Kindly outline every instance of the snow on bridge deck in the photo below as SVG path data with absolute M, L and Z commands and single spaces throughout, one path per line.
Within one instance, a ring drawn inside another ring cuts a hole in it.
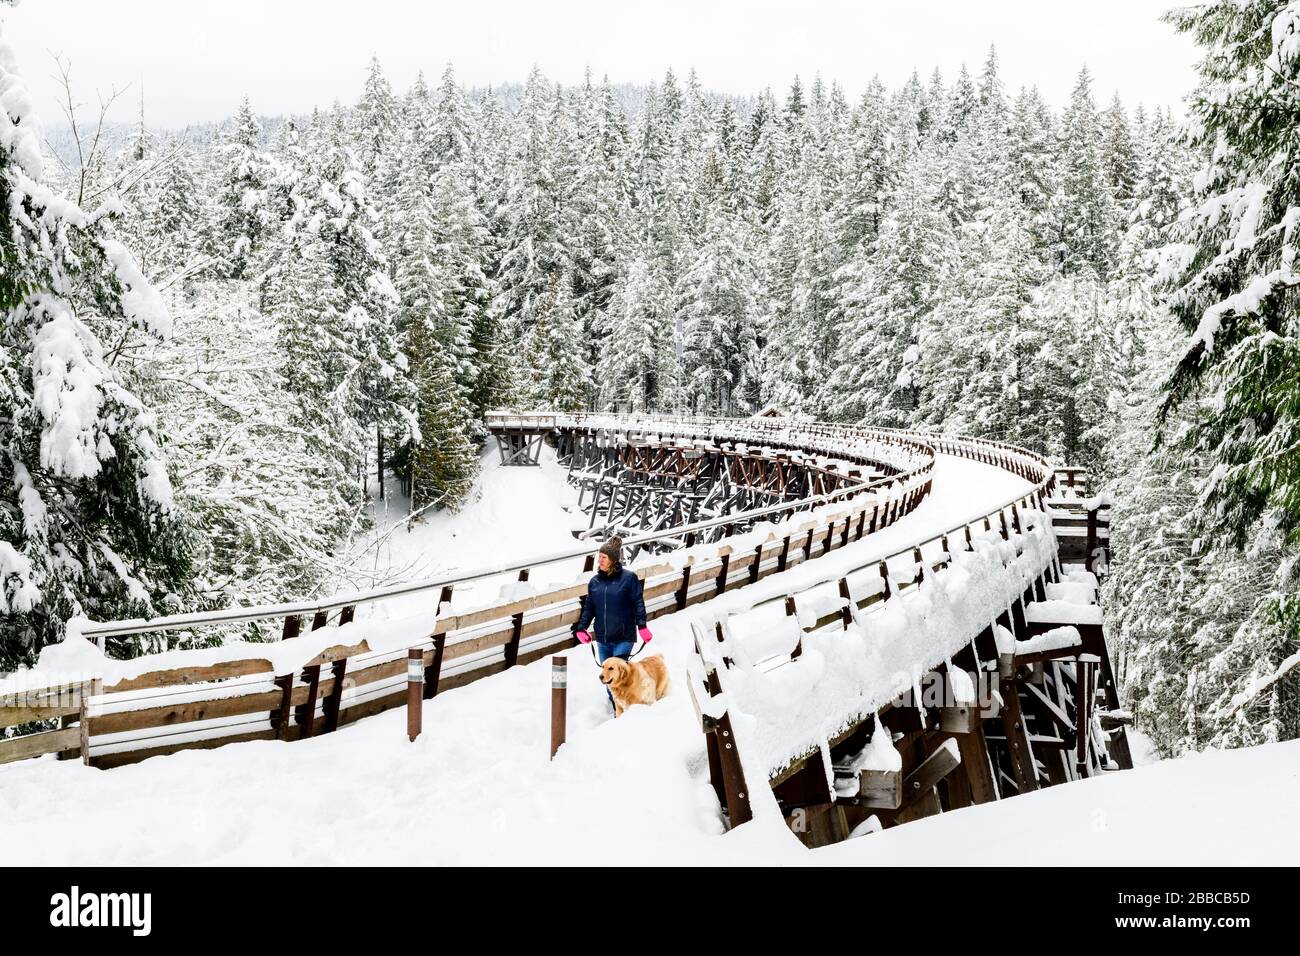
M 997 467 L 940 455 L 932 493 L 914 513 L 858 543 L 702 605 L 655 621 L 652 651 L 665 655 L 679 687 L 654 708 L 634 708 L 616 722 L 609 718 L 593 660 L 585 648 L 570 649 L 568 742 L 553 763 L 549 761 L 549 660 L 519 667 L 425 701 L 424 734 L 413 745 L 405 739 L 405 715 L 399 710 L 378 715 L 329 735 L 294 743 L 256 741 L 216 750 L 191 750 L 104 772 L 46 758 L 0 767 L 0 840 L 4 859 L 21 864 L 306 863 L 606 862 L 612 829 L 639 862 L 808 861 L 807 853 L 787 830 L 746 827 L 720 840 L 723 828 L 707 773 L 703 739 L 682 682 L 691 644 L 688 620 L 703 609 L 743 609 L 812 579 L 888 554 L 991 508 L 1029 486 Z

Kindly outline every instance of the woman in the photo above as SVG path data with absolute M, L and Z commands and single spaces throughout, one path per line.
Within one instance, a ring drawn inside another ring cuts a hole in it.
M 580 617 L 572 629 L 577 639 L 586 645 L 592 641 L 590 627 L 594 620 L 597 657 L 600 664 L 610 657 L 629 658 L 638 635 L 645 644 L 653 638 L 647 625 L 642 583 L 638 576 L 622 566 L 622 538 L 614 536 L 602 544 L 598 554 L 598 572 L 591 578 Z M 607 688 L 611 706 L 613 699 Z

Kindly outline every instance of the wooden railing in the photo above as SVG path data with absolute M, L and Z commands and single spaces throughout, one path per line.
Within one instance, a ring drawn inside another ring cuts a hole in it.
M 1132 767 L 1096 596 L 1093 559 L 1108 525 L 1103 499 L 1082 500 L 1081 469 L 1055 469 L 1039 457 L 1005 447 L 982 450 L 973 442 L 930 437 L 937 450 L 950 454 L 970 453 L 1002 465 L 1030 464 L 1031 489 L 886 556 L 850 565 L 827 561 L 826 573 L 713 621 L 693 620 L 694 656 L 687 685 L 706 739 L 711 781 L 732 828 L 752 819 L 755 787 L 770 788 L 779 810 L 804 842 L 812 847 L 844 839 L 873 813 L 881 827 L 1095 773 L 1108 766 Z M 842 636 L 854 628 L 872 645 L 877 612 L 914 598 L 926 580 L 943 581 L 958 554 L 981 551 L 994 577 L 1006 577 L 1006 599 L 978 617 L 943 632 L 899 673 L 877 673 L 872 687 L 830 699 L 818 694 L 815 707 L 803 714 L 780 709 L 766 714 L 785 667 L 798 667 L 806 650 L 857 646 Z M 896 770 L 858 769 L 853 758 L 879 733 L 895 736 L 902 766 Z M 776 604 L 783 606 L 785 625 L 760 628 L 758 652 L 747 652 L 738 631 Z M 1056 535 L 1086 528 L 1086 548 L 1069 552 L 1082 569 L 1065 575 Z M 982 680 L 998 692 L 987 700 L 955 699 L 951 691 L 954 667 L 975 686 Z M 918 672 L 948 693 L 938 705 L 907 698 L 920 683 Z M 1004 778 L 995 780 L 984 724 L 993 721 Z M 1021 706 L 1022 696 L 1038 721 L 1061 736 L 1031 736 Z M 754 685 L 764 689 L 753 693 L 748 710 L 744 690 Z M 1110 709 L 1097 717 L 1094 697 Z M 773 729 L 789 750 L 772 745 Z M 1055 701 L 1034 685 L 1051 685 Z

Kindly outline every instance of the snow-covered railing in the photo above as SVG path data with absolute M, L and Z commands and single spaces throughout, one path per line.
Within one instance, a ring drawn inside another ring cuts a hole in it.
M 790 589 L 738 611 L 691 621 L 697 650 L 687 683 L 708 741 L 711 780 L 733 827 L 760 813 L 778 811 L 813 845 L 845 838 L 855 822 L 870 829 L 939 811 L 938 783 L 944 781 L 943 810 L 1038 787 L 1041 774 L 1053 784 L 1109 765 L 1132 766 L 1121 722 L 1094 711 L 1092 697 L 1104 693 L 1112 714 L 1120 714 L 1096 601 L 1096 579 L 1089 571 L 1062 569 L 1051 503 L 1058 475 L 1043 459 L 1022 450 L 930 436 L 942 453 L 993 455 L 1003 466 L 1033 468 L 1038 480 L 1028 492 L 886 557 L 856 564 L 833 558 L 789 577 Z M 1001 721 L 999 779 L 995 779 L 982 724 L 989 717 Z M 1022 694 L 1039 721 L 1061 736 L 1028 733 Z M 807 830 L 810 814 L 821 822 Z
M 286 640 L 271 644 L 238 642 L 216 648 L 168 652 L 127 661 L 98 660 L 102 690 L 94 687 L 60 718 L 79 718 L 78 749 L 84 759 L 102 767 L 181 749 L 259 738 L 299 739 L 405 702 L 408 651 L 418 648 L 425 668 L 425 696 L 551 653 L 573 642 L 569 628 L 579 615 L 591 566 L 590 545 L 560 553 L 332 599 L 137 621 L 85 625 L 64 644 L 106 635 L 283 618 Z M 932 458 L 915 469 L 878 482 L 748 513 L 754 522 L 749 531 L 669 553 L 660 563 L 640 568 L 649 617 L 675 612 L 842 548 L 897 521 L 923 500 L 929 489 Z M 428 611 L 375 628 L 354 620 L 350 610 L 360 603 L 420 592 L 437 592 Z M 518 577 L 497 599 L 479 607 L 452 606 L 457 584 L 502 574 Z M 13 686 L 0 686 L 0 722 L 19 712 L 24 700 L 47 694 L 50 688 Z M 530 568 L 560 561 L 575 561 L 573 576 L 541 590 L 528 582 Z M 971 443 L 956 452 L 982 460 L 1029 453 L 1003 448 L 996 451 Z M 1033 462 L 1040 483 L 1050 480 L 1046 463 L 1032 457 L 1005 465 L 1018 471 Z M 735 515 L 672 530 L 678 536 L 737 519 Z M 64 733 L 42 752 L 70 752 L 70 734 Z M 17 757 L 14 741 L 0 742 L 0 762 Z M 842 428 L 847 438 L 867 436 L 868 431 L 828 425 L 827 436 Z M 301 617 L 311 615 L 310 632 L 300 635 Z M 30 743 L 20 755 L 34 754 Z

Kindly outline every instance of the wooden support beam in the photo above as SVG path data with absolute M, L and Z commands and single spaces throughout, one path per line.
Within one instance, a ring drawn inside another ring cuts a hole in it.
M 994 778 L 982 721 L 977 721 L 971 732 L 956 737 L 964 773 L 969 789 L 972 801 L 977 804 L 989 802 L 998 799 L 998 792 Z
M 752 812 L 749 793 L 736 745 L 729 714 L 725 712 L 717 720 L 713 733 L 717 738 L 716 743 L 726 799 L 725 804 L 727 810 L 730 828 L 734 828 L 752 819 Z M 716 671 L 709 674 L 709 696 L 716 696 L 722 692 Z
M 1004 699 L 1000 715 L 1017 788 L 1022 793 L 1038 790 L 1037 775 L 1032 752 L 1025 728 L 1016 679 L 1012 677 L 1000 679 L 1000 695 Z

